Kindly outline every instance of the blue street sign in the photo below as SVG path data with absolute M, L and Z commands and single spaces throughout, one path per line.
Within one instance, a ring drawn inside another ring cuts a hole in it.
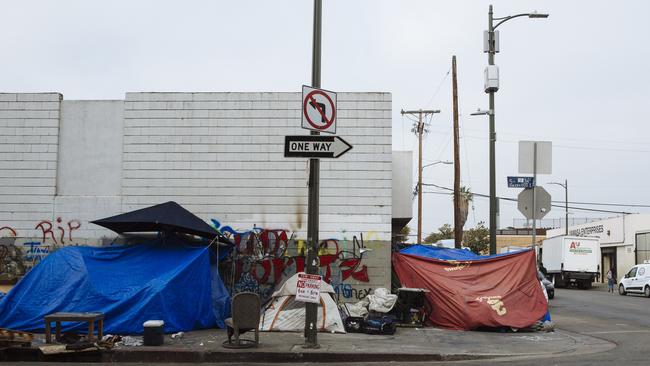
M 507 179 L 509 188 L 532 188 L 534 185 L 534 178 L 532 177 L 524 177 L 508 176 Z

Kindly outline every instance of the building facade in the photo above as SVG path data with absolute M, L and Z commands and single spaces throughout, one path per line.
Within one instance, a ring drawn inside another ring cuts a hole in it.
M 108 245 L 117 235 L 89 222 L 96 219 L 173 200 L 237 240 L 236 259 L 240 262 L 228 285 L 238 289 L 255 289 L 265 297 L 280 280 L 299 269 L 306 238 L 308 159 L 284 158 L 284 135 L 308 135 L 301 127 L 301 93 L 127 93 L 124 100 L 65 101 L 60 93 L 0 93 L 0 213 L 0 279 L 9 280 L 18 278 L 54 250 L 64 245 Z M 337 134 L 353 145 L 353 149 L 338 159 L 322 160 L 320 188 L 320 272 L 333 284 L 342 300 L 355 301 L 366 296 L 372 288 L 390 286 L 390 245 L 391 241 L 393 161 L 391 147 L 391 97 L 389 93 L 338 93 Z M 263 258 L 256 257 L 254 253 L 264 253 Z

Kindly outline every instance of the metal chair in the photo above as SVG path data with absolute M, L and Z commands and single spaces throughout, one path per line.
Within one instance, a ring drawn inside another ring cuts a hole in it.
M 261 310 L 261 305 L 259 296 L 255 293 L 249 292 L 242 292 L 234 295 L 231 302 L 231 311 L 232 317 L 225 320 L 228 334 L 228 340 L 223 342 L 223 346 L 227 348 L 246 348 L 257 347 L 259 343 L 259 326 Z M 254 340 L 240 338 L 240 334 L 253 329 L 256 335 Z M 234 334 L 234 343 L 232 338 Z

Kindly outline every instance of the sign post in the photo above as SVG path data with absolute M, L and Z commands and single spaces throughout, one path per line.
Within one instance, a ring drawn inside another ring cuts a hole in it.
M 316 275 L 300 273 L 299 272 L 298 276 L 296 292 L 296 300 L 309 303 L 313 303 L 317 304 L 320 303 L 320 285 L 322 279 L 320 275 Z
M 508 187 L 511 188 L 532 188 L 535 184 L 533 177 L 525 177 L 509 176 L 507 177 Z
M 284 157 L 325 158 L 338 158 L 353 148 L 352 146 L 339 136 L 327 136 L 302 135 L 298 136 L 285 136 L 285 144 Z
M 537 194 L 538 190 L 536 186 L 536 178 L 538 173 L 543 174 L 552 174 L 552 143 L 549 141 L 519 141 L 519 173 L 528 174 L 533 173 L 532 206 L 533 217 L 532 234 L 532 247 L 536 254 L 536 229 L 537 211 L 541 209 L 537 207 Z M 550 211 L 550 194 L 549 197 L 549 206 L 546 211 Z M 547 193 L 544 189 L 540 187 L 542 191 Z
M 303 85 L 302 92 L 302 128 L 318 132 L 322 132 L 335 134 L 336 132 L 337 96 L 335 92 L 324 90 Z
M 320 167 L 320 160 L 316 158 L 311 158 L 309 164 L 308 199 L 307 235 L 308 245 L 306 269 L 308 274 L 316 274 L 318 270 L 317 258 L 319 227 L 319 189 Z M 322 14 L 322 0 L 314 0 L 313 42 L 312 43 L 312 87 L 316 88 L 320 88 L 321 80 L 321 36 Z M 305 338 L 305 348 L 318 348 L 317 335 L 317 304 L 311 303 L 306 303 L 305 314 L 305 328 L 304 332 Z M 310 135 L 320 135 L 319 131 L 312 131 Z
M 527 220 L 539 220 L 546 216 L 546 215 L 551 209 L 551 195 L 542 187 L 537 186 L 533 188 L 528 188 L 521 191 L 518 196 L 518 209 L 524 216 Z M 535 201 L 533 201 L 533 196 L 535 196 Z

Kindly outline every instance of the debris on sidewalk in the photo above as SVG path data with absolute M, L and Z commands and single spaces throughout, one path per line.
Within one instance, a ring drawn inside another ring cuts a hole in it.
M 394 308 L 397 301 L 397 295 L 391 294 L 390 291 L 384 288 L 377 288 L 373 292 L 364 299 L 355 304 L 340 304 L 341 315 L 346 331 L 352 333 L 380 334 L 391 335 L 395 333 L 397 324 L 395 316 L 387 314 Z
M 171 337 L 173 339 L 182 339 L 184 337 L 185 333 L 183 332 L 177 332 L 179 333 L 172 334 Z
M 62 336 L 57 339 L 56 340 L 61 343 L 66 344 L 73 344 L 78 342 L 84 338 L 84 337 L 74 332 L 65 332 Z
M 124 336 L 121 341 L 116 343 L 116 345 L 125 346 L 142 346 L 143 344 L 143 339 L 140 337 L 128 336 Z
M 88 352 L 99 351 L 101 348 L 96 345 L 91 343 L 89 346 L 84 344 L 84 348 L 78 349 L 69 349 L 67 348 L 74 345 L 56 344 L 48 344 L 37 347 L 43 355 L 50 355 L 68 353 L 84 352 Z
M 25 347 L 30 347 L 33 339 L 33 334 L 31 333 L 20 331 L 0 328 L 0 347 L 10 347 L 14 346 Z
M 99 346 L 110 349 L 114 347 L 116 344 L 122 340 L 122 337 L 118 335 L 114 335 L 108 334 L 102 337 L 102 338 L 98 343 Z

